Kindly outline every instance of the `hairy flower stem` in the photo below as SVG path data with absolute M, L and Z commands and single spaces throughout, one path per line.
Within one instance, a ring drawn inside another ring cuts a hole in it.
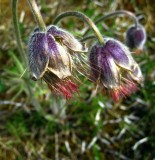
M 102 44 L 104 44 L 104 41 L 102 35 L 96 26 L 91 19 L 84 14 L 80 12 L 72 11 L 67 11 L 69 12 L 65 12 L 59 15 L 54 19 L 53 24 L 57 24 L 60 20 L 66 17 L 73 16 L 79 18 L 86 23 L 87 23 L 88 26 L 92 29 L 93 29 L 93 30 L 95 34 L 98 39 L 98 41 Z
M 102 21 L 117 15 L 123 14 L 126 15 L 134 20 L 135 26 L 137 27 L 139 23 L 137 17 L 131 12 L 123 10 L 117 10 L 119 11 L 112 12 L 106 15 L 101 17 L 95 21 L 95 24 L 97 24 Z M 90 29 L 91 28 L 87 29 L 83 36 L 86 36 L 90 30 Z
M 35 1 L 36 0 L 28 0 L 28 2 L 30 6 L 32 12 L 38 25 L 40 29 L 40 30 L 45 31 L 46 31 L 46 26 L 44 22 L 38 7 Z
M 12 0 L 12 15 L 14 28 L 17 44 L 17 46 L 19 51 L 20 57 L 25 66 L 26 66 L 27 62 L 27 60 L 25 52 L 22 45 L 20 30 L 19 25 L 17 13 L 17 6 L 18 0 Z
M 16 38 L 17 42 L 18 49 L 20 54 L 21 59 L 24 64 L 24 66 L 27 66 L 27 60 L 25 52 L 22 45 L 21 35 L 19 25 L 17 13 L 17 8 L 18 0 L 12 0 L 12 8 L 13 22 L 15 33 Z M 27 73 L 26 75 L 23 79 L 28 89 L 30 100 L 33 105 L 36 106 L 37 110 L 41 110 L 41 107 L 37 100 L 35 98 L 33 94 L 32 88 L 30 87 L 29 83 L 29 79 Z
M 86 41 L 90 39 L 94 39 L 96 37 L 94 35 L 91 35 L 87 36 L 80 40 L 80 42 L 82 42 Z

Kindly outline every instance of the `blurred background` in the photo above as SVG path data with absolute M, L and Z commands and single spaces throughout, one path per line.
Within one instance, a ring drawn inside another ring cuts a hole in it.
M 114 103 L 110 98 L 101 93 L 94 96 L 95 86 L 88 81 L 85 77 L 80 77 L 83 83 L 79 85 L 79 94 L 75 95 L 73 99 L 67 101 L 61 98 L 55 99 L 47 87 L 43 82 L 35 82 L 26 76 L 29 72 L 24 66 L 19 54 L 13 28 L 11 8 L 11 0 L 1 0 L 0 3 L 0 160 L 70 160 L 155 160 L 155 28 L 155 11 L 154 13 L 155 3 L 151 0 L 103 0 L 99 1 L 95 0 L 56 0 L 37 0 L 37 1 L 46 24 L 49 25 L 57 15 L 63 11 L 73 10 L 83 12 L 93 20 L 95 20 L 101 16 L 113 11 L 123 9 L 133 12 L 139 19 L 140 23 L 145 27 L 147 34 L 147 41 L 143 51 L 133 53 L 134 57 L 141 67 L 145 80 L 143 85 L 139 86 L 139 90 L 128 98 L 122 100 L 118 103 Z M 97 25 L 103 34 L 117 39 L 125 43 L 125 33 L 129 26 L 133 24 L 132 20 L 125 16 L 118 16 L 109 19 Z M 25 52 L 30 32 L 35 28 L 36 24 L 27 2 L 19 0 L 18 17 L 19 15 L 20 29 Z M 87 27 L 79 20 L 75 18 L 66 18 L 59 25 L 74 34 L 77 38 L 81 38 Z M 94 41 L 89 39 L 87 46 L 93 45 Z

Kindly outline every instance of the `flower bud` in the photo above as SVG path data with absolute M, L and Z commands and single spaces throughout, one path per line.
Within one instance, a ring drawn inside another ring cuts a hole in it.
M 133 26 L 129 27 L 129 28 L 126 33 L 126 43 L 128 47 L 132 49 L 137 48 L 141 50 L 142 50 L 146 41 L 146 33 L 145 28 L 141 25 L 137 25 L 139 26 Z
M 136 82 L 140 83 L 142 79 L 142 75 L 139 67 L 132 57 L 132 56 L 127 47 L 120 42 L 116 40 L 109 38 L 105 38 L 105 44 L 103 45 L 99 44 L 95 44 L 92 48 L 90 52 L 89 59 L 93 78 L 94 77 L 94 82 L 98 82 L 102 85 L 104 89 L 109 91 L 109 93 L 115 101 L 118 101 L 121 97 L 125 97 L 130 95 L 130 94 L 136 90 L 137 86 Z

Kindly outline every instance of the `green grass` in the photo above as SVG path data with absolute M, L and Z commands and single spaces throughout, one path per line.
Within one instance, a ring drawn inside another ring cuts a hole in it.
M 145 51 L 139 55 L 134 55 L 135 59 L 140 64 L 145 80 L 143 85 L 139 87 L 138 92 L 134 93 L 130 97 L 123 100 L 118 103 L 114 103 L 109 97 L 104 95 L 102 91 L 93 96 L 91 95 L 95 90 L 95 86 L 90 83 L 85 77 L 80 76 L 82 83 L 80 84 L 79 93 L 75 95 L 73 99 L 66 102 L 60 98 L 55 99 L 44 82 L 35 82 L 30 79 L 28 69 L 24 68 L 19 56 L 13 35 L 14 35 L 11 24 L 11 17 L 7 17 L 4 25 L 8 26 L 9 34 L 5 28 L 2 33 L 0 29 L 0 40 L 5 47 L 0 47 L 0 75 L 0 159 L 5 160 L 49 160 L 53 159 L 92 160 L 126 160 L 130 159 L 135 160 L 151 160 L 155 158 L 155 85 L 155 56 L 154 52 L 155 48 L 153 39 L 154 30 L 151 30 L 152 22 L 144 21 L 148 33 L 147 37 L 148 39 L 145 47 Z M 98 15 L 109 12 L 111 7 L 115 6 L 117 10 L 121 8 L 125 9 L 136 8 L 136 13 L 145 13 L 154 16 L 154 12 L 150 10 L 146 11 L 149 7 L 154 8 L 152 3 L 137 5 L 135 0 L 130 2 L 130 7 L 122 2 L 119 4 L 113 1 L 109 1 L 101 6 L 89 1 L 79 1 L 76 6 L 72 1 L 64 2 L 68 6 L 61 4 L 58 12 L 68 10 L 79 10 L 85 13 L 93 19 L 97 19 Z M 101 23 L 98 26 L 105 36 L 117 37 L 117 39 L 123 39 L 123 33 L 131 21 L 124 25 L 120 23 L 118 28 L 117 20 L 114 18 L 105 22 L 111 31 L 105 31 Z M 25 19 L 20 25 L 25 51 L 28 38 L 31 29 L 35 26 L 35 22 L 30 15 L 26 12 Z M 82 36 L 80 28 L 83 24 L 75 19 L 62 22 L 61 26 L 71 31 L 74 35 Z M 50 23 L 56 8 L 51 11 L 50 6 L 52 2 L 48 2 L 40 1 L 43 13 L 46 21 Z M 138 143 L 145 138 L 147 138 L 146 142 Z M 138 144 L 135 150 L 132 148 Z M 123 18 L 123 22 L 128 20 Z M 91 47 L 92 43 L 87 45 Z

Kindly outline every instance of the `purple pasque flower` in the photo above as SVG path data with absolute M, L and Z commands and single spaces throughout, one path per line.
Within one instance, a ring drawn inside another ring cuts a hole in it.
M 137 26 L 130 26 L 126 33 L 126 43 L 128 47 L 132 49 L 137 48 L 141 50 L 142 50 L 146 41 L 146 33 L 145 28 L 141 25 L 140 24 Z
M 34 31 L 30 36 L 28 44 L 28 56 L 29 64 L 31 75 L 33 80 L 37 80 L 42 78 L 48 85 L 52 92 L 56 95 L 61 95 L 65 97 L 66 98 L 71 98 L 73 93 L 78 91 L 78 88 L 76 84 L 72 80 L 72 66 L 74 65 L 72 59 L 71 54 L 73 51 L 75 52 L 79 51 L 80 52 L 84 51 L 83 48 L 82 44 L 75 39 L 71 34 L 57 27 L 52 26 L 55 30 L 55 27 L 57 32 L 49 27 L 47 29 L 45 32 L 39 31 L 38 27 Z M 54 34 L 57 33 L 58 31 L 58 34 Z
M 140 83 L 143 79 L 141 71 L 138 65 L 134 60 L 131 55 L 127 47 L 120 42 L 111 38 L 105 38 L 105 43 L 104 45 L 98 44 L 98 43 L 93 46 L 90 52 L 89 58 L 91 69 L 93 80 L 103 86 L 104 90 L 109 92 L 110 96 L 116 101 L 118 101 L 121 97 L 125 97 L 129 96 L 132 92 L 136 91 L 137 87 L 137 83 Z

